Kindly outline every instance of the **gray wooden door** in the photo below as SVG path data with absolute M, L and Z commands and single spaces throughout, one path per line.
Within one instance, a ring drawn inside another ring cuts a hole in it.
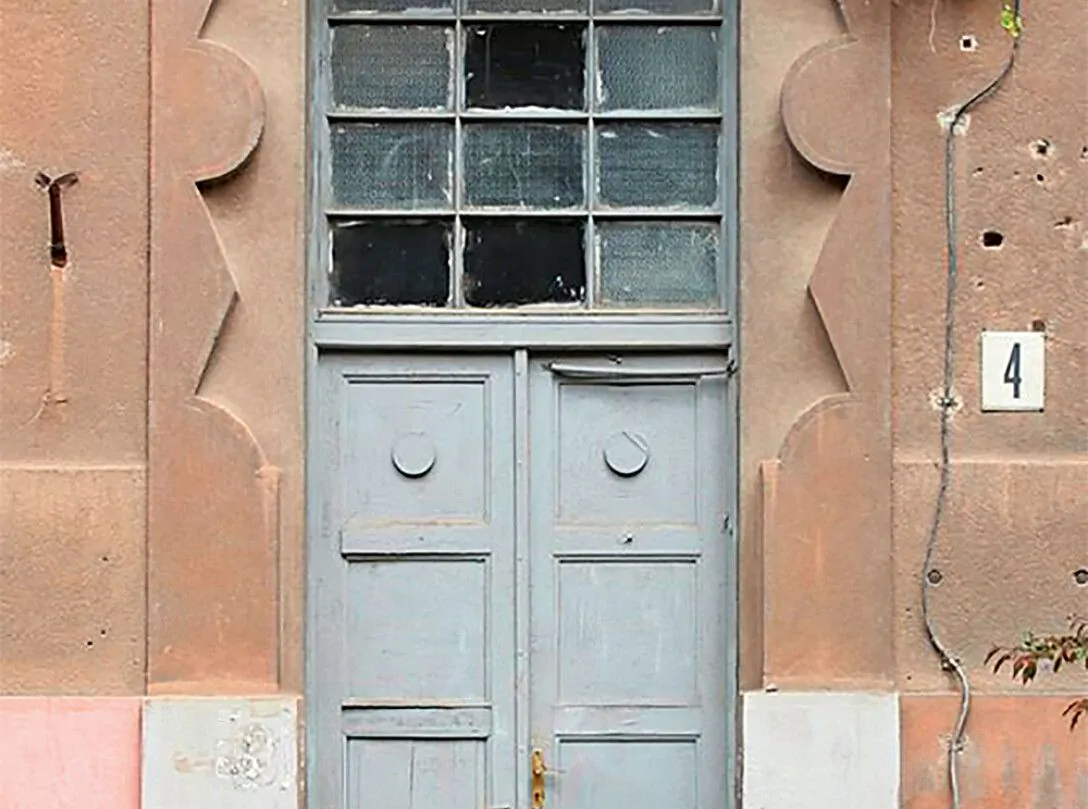
M 463 356 L 448 361 L 430 357 L 362 355 L 322 361 L 317 411 L 321 447 L 311 463 L 320 493 L 320 528 L 311 554 L 310 717 L 316 724 L 308 779 L 313 806 L 323 809 L 478 809 L 494 805 L 494 796 L 511 804 L 516 788 L 514 644 L 513 454 L 512 359 Z
M 724 809 L 730 804 L 731 641 L 726 621 L 733 599 L 729 542 L 723 525 L 730 460 L 722 360 L 697 356 L 550 358 L 516 355 L 349 355 L 321 360 L 315 404 L 319 445 L 311 463 L 317 518 L 311 560 L 309 806 L 322 809 L 532 809 L 535 787 L 546 809 Z M 535 751 L 547 770 L 535 779 L 530 764 Z
M 531 741 L 553 773 L 544 777 L 546 806 L 555 809 L 722 809 L 730 804 L 727 787 L 728 604 L 725 464 L 727 458 L 724 366 L 720 361 L 689 357 L 628 359 L 620 365 L 600 358 L 531 363 L 532 500 L 531 541 Z

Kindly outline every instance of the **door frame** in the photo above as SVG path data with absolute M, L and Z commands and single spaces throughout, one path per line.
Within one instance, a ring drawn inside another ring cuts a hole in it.
M 399 307 L 353 313 L 322 311 L 327 290 L 322 179 L 326 161 L 321 136 L 323 121 L 319 100 L 326 89 L 315 56 L 323 53 L 324 0 L 307 0 L 306 102 L 307 106 L 307 227 L 305 258 L 306 297 L 304 406 L 305 526 L 304 691 L 301 712 L 306 724 L 300 783 L 307 784 L 317 726 L 306 720 L 318 680 L 313 669 L 316 622 L 311 594 L 316 584 L 309 551 L 320 541 L 321 460 L 316 451 L 320 444 L 321 387 L 318 383 L 322 354 L 369 352 L 391 355 L 408 352 L 444 353 L 503 352 L 514 356 L 515 384 L 528 405 L 527 353 L 580 352 L 721 352 L 728 361 L 730 377 L 726 392 L 726 439 L 733 456 L 723 460 L 728 543 L 726 580 L 729 585 L 726 645 L 730 652 L 724 721 L 730 760 L 722 761 L 733 807 L 740 808 L 742 746 L 739 677 L 740 640 L 739 537 L 740 426 L 739 387 L 741 300 L 739 287 L 740 153 L 739 54 L 740 0 L 723 0 L 722 47 L 725 53 L 722 83 L 723 130 L 721 151 L 724 271 L 722 277 L 724 312 L 625 311 L 561 312 L 544 308 L 505 312 L 437 311 Z M 304 787 L 303 807 L 329 809 L 312 805 L 312 793 Z M 518 520 L 526 519 L 525 503 L 518 503 Z M 528 768 L 528 758 L 519 755 L 518 766 Z M 516 457 L 529 448 L 515 447 Z

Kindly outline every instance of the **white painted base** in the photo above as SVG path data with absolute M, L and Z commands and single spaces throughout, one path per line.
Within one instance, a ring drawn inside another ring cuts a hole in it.
M 893 694 L 829 693 L 753 693 L 743 695 L 743 809 L 898 809 L 900 772 L 899 698 Z
M 298 809 L 298 704 L 295 698 L 153 698 L 146 702 L 143 722 L 142 809 L 207 809 L 214 806 L 235 809 Z

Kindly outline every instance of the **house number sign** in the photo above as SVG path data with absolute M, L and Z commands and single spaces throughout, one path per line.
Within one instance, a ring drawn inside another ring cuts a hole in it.
M 1013 332 L 997 331 L 988 331 L 982 333 L 981 352 L 982 411 L 1040 411 L 1044 410 L 1045 388 L 1045 333 L 1034 331 Z

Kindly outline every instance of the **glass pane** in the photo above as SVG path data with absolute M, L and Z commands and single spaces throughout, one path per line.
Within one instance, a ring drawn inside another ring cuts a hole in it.
M 496 23 L 466 27 L 465 34 L 466 103 L 470 107 L 484 108 L 529 107 L 584 109 L 585 26 L 577 24 Z
M 625 11 L 666 14 L 711 13 L 718 11 L 718 0 L 595 0 L 595 10 L 599 12 L 620 12 Z
M 587 10 L 588 0 L 463 0 L 466 13 L 481 12 L 489 13 L 546 12 L 583 12 Z
M 450 207 L 453 146 L 453 127 L 445 124 L 416 123 L 339 123 L 332 126 L 332 170 L 335 207 L 412 210 Z
M 454 0 L 332 0 L 332 9 L 334 13 L 355 12 L 355 11 L 376 13 L 381 12 L 424 11 L 452 11 Z
M 503 206 L 557 208 L 582 206 L 584 198 L 583 164 L 584 132 L 583 127 L 536 124 L 466 125 L 464 131 L 465 200 L 468 206 Z
M 445 221 L 388 220 L 346 223 L 333 226 L 332 238 L 331 304 L 337 306 L 396 304 L 414 304 L 445 306 L 448 300 L 452 225 Z
M 553 302 L 564 303 L 582 301 L 585 294 L 585 264 L 584 224 L 581 220 L 563 221 L 542 220 L 483 219 L 465 221 L 464 290 L 466 302 L 472 306 L 481 307 Z
M 719 49 L 719 29 L 715 27 L 672 27 L 659 26 L 613 26 L 597 28 L 600 72 L 598 104 L 602 110 L 636 109 L 715 110 L 719 108 L 718 57 Z
M 598 238 L 600 261 L 602 304 L 620 306 L 643 305 L 690 305 L 713 307 L 719 304 L 717 285 L 718 250 L 720 231 L 718 224 L 689 223 L 648 223 L 604 222 L 599 225 Z
M 451 68 L 454 32 L 449 28 L 430 26 L 397 26 L 339 25 L 332 28 L 331 66 L 334 103 L 341 108 L 393 108 L 397 109 L 450 108 L 452 104 Z
M 636 207 L 669 206 L 709 208 L 716 204 L 718 195 L 718 127 L 714 125 L 647 123 L 618 124 L 598 128 L 597 169 L 598 200 L 601 205 L 613 207 Z

